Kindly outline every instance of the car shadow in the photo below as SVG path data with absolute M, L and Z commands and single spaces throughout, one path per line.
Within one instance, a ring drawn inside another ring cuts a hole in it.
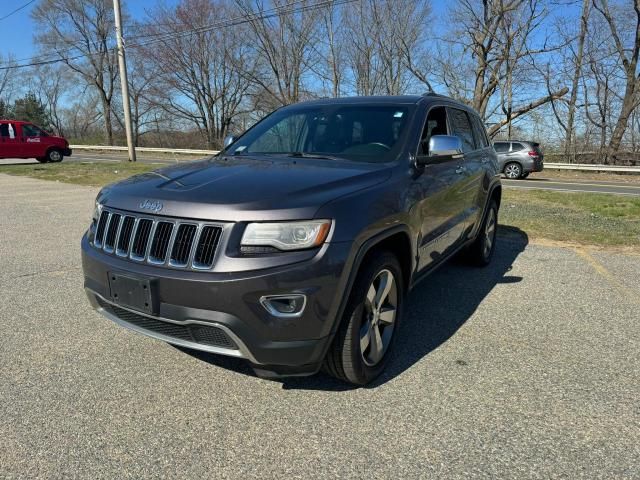
M 528 235 L 519 229 L 510 227 L 500 227 L 498 240 L 491 264 L 484 268 L 467 267 L 462 258 L 456 257 L 419 283 L 411 292 L 406 301 L 403 321 L 385 372 L 365 388 L 375 388 L 395 378 L 414 365 L 431 352 L 450 339 L 465 324 L 496 285 L 521 282 L 522 277 L 510 275 L 513 263 L 528 245 Z M 284 389 L 343 391 L 359 388 L 340 381 L 322 372 L 310 377 L 294 377 L 278 379 Z M 192 356 L 208 363 L 246 375 L 255 376 L 249 364 L 243 360 L 211 354 L 180 347 L 175 347 Z

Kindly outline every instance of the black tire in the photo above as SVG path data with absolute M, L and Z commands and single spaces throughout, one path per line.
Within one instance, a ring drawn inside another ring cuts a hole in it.
M 46 155 L 46 159 L 48 162 L 57 163 L 61 162 L 64 159 L 63 154 L 61 150 L 54 148 L 53 148 L 48 151 Z
M 39 157 L 35 159 L 40 163 L 47 163 L 48 161 L 46 157 Z
M 513 180 L 521 178 L 523 172 L 523 168 L 519 163 L 515 162 L 511 162 L 506 164 L 503 170 L 503 174 L 504 174 L 506 178 Z
M 473 265 L 480 267 L 487 266 L 491 261 L 495 250 L 496 240 L 496 235 L 498 223 L 498 207 L 495 200 L 491 200 L 482 223 L 479 230 L 476 238 L 467 251 L 467 260 Z
M 360 270 L 352 289 L 339 327 L 333 342 L 324 360 L 324 370 L 334 377 L 356 385 L 365 385 L 380 375 L 388 362 L 402 317 L 405 293 L 401 267 L 396 256 L 387 251 L 380 251 L 367 258 Z M 384 296 L 384 279 L 391 275 L 393 282 L 386 296 Z M 380 287 L 380 308 L 371 307 L 378 297 L 376 286 Z M 367 297 L 372 287 L 374 291 L 374 302 L 368 302 Z M 376 349 L 373 345 L 382 345 L 382 349 Z M 361 346 L 369 341 L 363 352 Z M 395 315 L 391 322 L 387 323 L 391 315 Z M 373 334 L 375 327 L 379 335 Z M 395 308 L 394 314 L 390 312 Z M 387 319 L 382 319 L 383 314 Z M 374 310 L 378 312 L 376 317 Z

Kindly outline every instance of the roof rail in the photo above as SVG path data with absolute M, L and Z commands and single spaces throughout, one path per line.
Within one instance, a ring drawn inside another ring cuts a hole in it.
M 437 93 L 433 91 L 430 91 L 425 93 L 421 96 L 426 97 L 430 97 L 428 96 L 437 97 L 445 97 L 447 96 L 443 95 Z

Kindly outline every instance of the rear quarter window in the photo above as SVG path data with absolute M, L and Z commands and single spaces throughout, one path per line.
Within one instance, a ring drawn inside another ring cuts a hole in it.
M 512 151 L 517 152 L 515 151 L 520 151 L 525 149 L 525 146 L 521 143 L 513 142 L 512 145 Z

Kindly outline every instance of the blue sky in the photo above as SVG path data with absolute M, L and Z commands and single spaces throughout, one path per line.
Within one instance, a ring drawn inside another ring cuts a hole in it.
M 0 21 L 0 53 L 5 57 L 9 55 L 18 60 L 26 59 L 37 54 L 36 50 L 33 44 L 33 35 L 35 31 L 35 26 L 30 17 L 30 13 L 40 1 L 36 1 L 8 18 Z M 133 19 L 142 20 L 146 17 L 145 11 L 152 8 L 160 3 L 171 5 L 176 4 L 180 0 L 121 0 L 123 7 Z M 551 13 L 552 18 L 566 16 L 574 17 L 578 14 L 579 5 L 568 0 L 562 0 L 550 3 L 555 9 Z M 434 24 L 444 26 L 447 21 L 447 13 L 450 2 L 446 0 L 432 0 Z M 0 0 L 0 17 L 24 5 L 29 0 Z M 540 29 L 536 34 L 543 39 L 545 35 L 544 29 Z
M 30 17 L 31 10 L 40 2 L 37 1 L 0 22 L 0 52 L 6 57 L 9 53 L 16 59 L 28 58 L 37 54 L 33 42 L 33 35 L 35 31 L 35 26 Z M 121 0 L 123 6 L 132 18 L 141 19 L 145 17 L 145 10 L 158 4 L 158 0 Z M 0 17 L 24 5 L 29 0 L 0 0 Z M 164 3 L 170 5 L 178 2 L 177 0 L 164 1 Z

